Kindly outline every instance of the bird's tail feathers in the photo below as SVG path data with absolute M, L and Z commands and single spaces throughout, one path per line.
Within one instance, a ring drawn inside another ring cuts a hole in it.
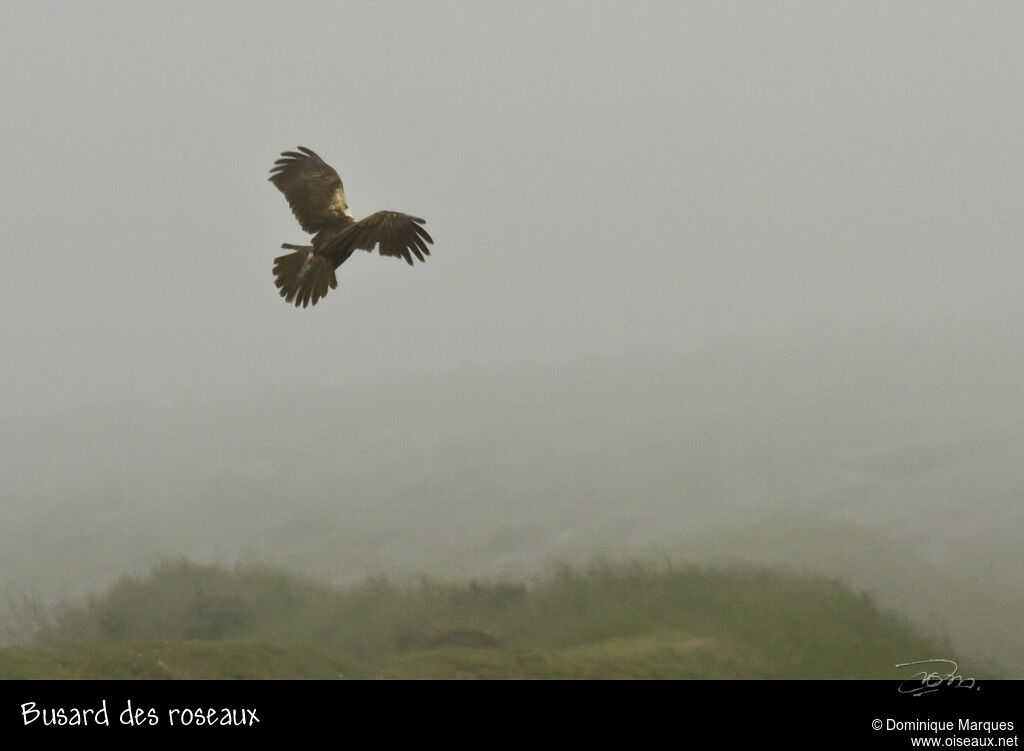
M 281 296 L 288 302 L 303 307 L 313 304 L 326 295 L 329 288 L 337 288 L 334 265 L 329 257 L 314 253 L 312 246 L 301 246 L 283 243 L 282 248 L 295 251 L 275 258 L 274 272 L 276 285 Z

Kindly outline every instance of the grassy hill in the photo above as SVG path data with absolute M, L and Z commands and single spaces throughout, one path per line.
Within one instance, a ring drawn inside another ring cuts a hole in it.
M 230 569 L 178 562 L 161 565 L 145 579 L 127 578 L 87 603 L 39 615 L 35 644 L 0 648 L 0 678 L 653 678 L 899 678 L 895 663 L 953 653 L 948 645 L 920 635 L 910 625 L 833 580 L 803 577 L 752 568 L 723 569 L 658 567 L 645 564 L 602 564 L 583 569 L 559 568 L 530 585 L 503 583 L 446 584 L 426 579 L 402 583 L 377 578 L 344 590 L 332 590 L 281 572 L 251 567 Z
M 884 327 L 854 332 L 823 330 L 785 339 L 727 343 L 687 355 L 638 350 L 596 358 L 427 375 L 399 370 L 387 379 L 362 382 L 338 372 L 320 387 L 274 389 L 222 398 L 206 392 L 157 404 L 123 400 L 0 419 L 0 455 L 4 456 L 3 523 L 0 527 L 0 641 L 24 643 L 30 634 L 4 632 L 6 602 L 24 592 L 46 604 L 106 589 L 122 574 L 144 576 L 162 555 L 209 563 L 240 561 L 268 565 L 348 588 L 380 573 L 400 580 L 423 571 L 441 580 L 530 580 L 552 560 L 583 566 L 598 556 L 657 558 L 702 563 L 737 560 L 837 578 L 967 653 L 992 659 L 1016 677 L 1024 677 L 1024 578 L 1022 570 L 1024 435 L 1015 416 L 1024 364 L 1005 360 L 1015 350 L 1012 330 Z M 112 621 L 106 638 L 121 639 Z M 144 638 L 162 639 L 162 626 Z

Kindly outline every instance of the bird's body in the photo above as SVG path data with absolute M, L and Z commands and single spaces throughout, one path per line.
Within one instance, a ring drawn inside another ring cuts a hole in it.
M 372 251 L 378 245 L 381 255 L 403 258 L 412 266 L 414 257 L 423 262 L 433 238 L 422 228 L 423 219 L 393 211 L 381 211 L 357 221 L 348 207 L 341 180 L 336 171 L 310 149 L 300 146 L 298 152 L 284 152 L 271 171 L 270 181 L 284 194 L 297 220 L 304 230 L 313 235 L 312 246 L 282 244 L 294 252 L 275 258 L 274 275 L 281 296 L 298 307 L 314 304 L 332 288 L 337 288 L 335 270 L 358 249 Z

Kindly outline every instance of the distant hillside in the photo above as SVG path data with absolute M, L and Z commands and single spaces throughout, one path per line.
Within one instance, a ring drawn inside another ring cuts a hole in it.
M 687 541 L 684 547 L 692 559 L 723 566 L 735 562 L 834 577 L 857 590 L 868 590 L 878 605 L 910 619 L 921 632 L 950 640 L 959 651 L 1000 664 L 1010 678 L 1024 676 L 1024 609 L 1018 596 L 978 582 L 970 568 L 944 568 L 916 553 L 912 548 L 840 519 L 807 513 L 772 515 L 743 524 L 732 524 Z
M 701 562 L 738 559 L 838 578 L 969 653 L 990 657 L 1016 676 L 1024 676 L 1023 543 L 1024 428 L 1017 416 L 1024 357 L 1013 326 L 903 328 L 895 325 L 843 332 L 827 329 L 775 340 L 726 342 L 692 353 L 634 351 L 576 360 L 429 374 L 399 370 L 378 382 L 360 381 L 339 370 L 321 374 L 326 381 L 224 396 L 168 394 L 164 403 L 115 402 L 74 409 L 56 402 L 48 415 L 4 415 L 0 423 L 0 615 L 23 595 L 47 604 L 107 588 L 122 574 L 144 575 L 160 557 L 224 564 L 263 564 L 343 587 L 383 574 L 397 578 L 422 572 L 446 581 L 466 582 L 475 577 L 528 582 L 553 561 L 582 566 L 600 556 Z
M 38 617 L 36 645 L 0 648 L 0 678 L 899 678 L 895 663 L 938 655 L 953 656 L 949 646 L 923 636 L 898 617 L 878 610 L 870 600 L 829 579 L 792 576 L 756 568 L 715 569 L 658 567 L 642 564 L 599 565 L 584 569 L 559 568 L 529 585 L 501 583 L 445 584 L 425 579 L 403 584 L 378 579 L 338 591 L 264 568 L 226 568 L 180 562 L 163 564 L 144 579 L 127 578 L 85 604 Z

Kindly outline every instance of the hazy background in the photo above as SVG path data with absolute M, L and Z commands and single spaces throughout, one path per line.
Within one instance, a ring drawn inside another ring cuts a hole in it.
M 370 573 L 524 577 L 553 561 L 585 561 L 599 555 L 756 560 L 839 575 L 972 651 L 1024 675 L 1024 505 L 1022 178 L 1024 174 L 1024 11 L 1018 3 L 278 3 L 27 3 L 0 2 L 0 254 L 0 588 L 74 597 L 170 555 L 205 561 L 262 561 L 346 583 Z M 305 237 L 266 175 L 280 150 L 313 147 L 340 172 L 356 217 L 389 207 L 425 217 L 436 246 L 422 267 L 360 253 L 339 269 L 339 287 L 313 309 L 295 310 L 277 296 L 270 269 L 280 244 Z

